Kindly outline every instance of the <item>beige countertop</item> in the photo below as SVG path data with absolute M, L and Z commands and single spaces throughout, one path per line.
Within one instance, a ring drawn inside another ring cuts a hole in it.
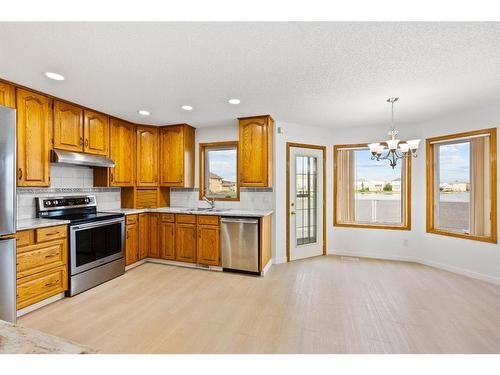
M 61 225 L 70 223 L 70 220 L 45 219 L 35 218 L 33 219 L 26 219 L 18 220 L 16 225 L 17 231 L 47 227 Z
M 0 354 L 7 354 L 85 354 L 96 353 L 96 351 L 64 339 L 37 331 L 16 325 L 0 320 Z
M 192 208 L 186 207 L 159 207 L 161 208 L 147 209 L 123 209 L 111 210 L 107 212 L 120 212 L 126 215 L 136 214 L 143 213 L 170 213 L 185 214 L 208 215 L 226 216 L 241 217 L 262 217 L 267 216 L 273 214 L 273 210 L 252 210 L 232 209 L 218 208 L 214 211 L 196 211 Z
M 127 215 L 145 213 L 174 213 L 204 215 L 230 216 L 235 217 L 258 217 L 256 218 L 267 216 L 273 214 L 273 210 L 252 210 L 230 209 L 217 209 L 214 211 L 195 211 L 191 208 L 187 207 L 159 207 L 161 208 L 135 209 L 131 209 L 125 208 L 113 210 L 107 210 L 103 212 L 114 212 L 123 213 Z M 33 229 L 61 225 L 71 223 L 67 220 L 48 219 L 34 218 L 32 219 L 22 219 L 17 221 L 17 231 Z

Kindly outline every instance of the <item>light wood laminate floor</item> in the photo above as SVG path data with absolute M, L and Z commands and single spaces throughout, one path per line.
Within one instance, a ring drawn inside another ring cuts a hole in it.
M 106 353 L 481 353 L 500 352 L 500 286 L 412 263 L 364 259 L 353 261 L 334 256 L 325 256 L 273 266 L 268 274 L 262 278 L 147 263 L 129 271 L 125 275 L 75 297 L 62 300 L 20 318 L 19 324 L 81 343 Z

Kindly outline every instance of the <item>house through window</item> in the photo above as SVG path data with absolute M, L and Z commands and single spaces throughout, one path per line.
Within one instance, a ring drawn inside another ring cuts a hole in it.
M 494 209 L 496 205 L 496 129 L 486 130 L 433 138 L 427 140 L 427 153 L 430 164 L 427 171 L 428 195 L 428 219 L 427 228 L 428 232 L 469 238 L 486 241 L 496 241 L 496 214 Z
M 202 167 L 200 170 L 200 200 L 203 196 L 210 199 L 223 200 L 235 200 L 239 199 L 238 173 L 238 164 L 237 160 L 238 148 L 237 142 L 220 142 L 208 144 L 200 144 L 200 163 Z
M 408 183 L 410 159 L 400 160 L 394 170 L 389 166 L 388 162 L 371 160 L 371 153 L 365 144 L 361 145 L 335 146 L 335 225 L 371 227 L 397 229 L 409 229 L 409 194 Z

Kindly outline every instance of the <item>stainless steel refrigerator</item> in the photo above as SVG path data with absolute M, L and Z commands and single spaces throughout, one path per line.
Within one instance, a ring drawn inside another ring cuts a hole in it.
M 0 320 L 3 320 L 15 323 L 16 317 L 16 240 L 8 237 L 16 232 L 16 181 L 15 177 L 16 169 L 16 110 L 9 108 L 0 105 L 0 237 L 0 279 Z

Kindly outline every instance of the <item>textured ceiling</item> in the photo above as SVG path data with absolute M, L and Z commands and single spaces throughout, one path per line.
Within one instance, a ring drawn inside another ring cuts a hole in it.
M 400 96 L 395 112 L 398 123 L 412 124 L 443 114 L 475 106 L 486 101 L 500 101 L 500 23 L 295 23 L 0 23 L 0 77 L 139 123 L 162 124 L 186 122 L 196 127 L 214 126 L 234 123 L 235 117 L 271 113 L 277 120 L 324 127 L 375 125 L 387 123 L 390 117 L 390 108 L 385 99 L 391 96 Z M 64 82 L 50 81 L 44 75 L 44 71 L 55 71 L 67 76 Z M 137 115 L 137 109 L 149 109 L 153 115 L 147 118 Z M 237 106 L 228 105 L 227 100 L 233 97 L 241 99 L 241 104 Z M 192 105 L 195 109 L 189 113 L 179 109 L 182 104 Z

